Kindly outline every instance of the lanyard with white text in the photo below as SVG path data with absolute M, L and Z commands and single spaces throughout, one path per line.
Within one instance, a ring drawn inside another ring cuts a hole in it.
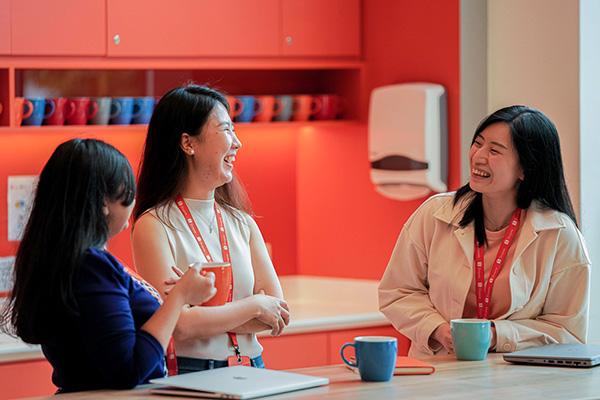
M 148 282 L 133 270 L 129 268 L 122 262 L 118 260 L 122 265 L 125 272 L 127 273 L 145 289 L 154 297 L 156 298 L 161 305 L 164 303 L 158 291 Z M 171 335 L 167 348 L 167 367 L 169 376 L 175 376 L 178 372 L 176 359 L 176 355 L 173 337 Z
M 213 262 L 213 259 L 190 212 L 188 207 L 181 195 L 179 194 L 176 199 L 176 204 L 184 216 L 188 225 L 208 262 Z M 227 263 L 231 263 L 231 261 L 226 233 L 221 212 L 216 201 L 215 200 L 214 205 L 218 227 L 223 258 L 223 261 Z M 243 365 L 250 362 L 249 361 L 248 357 L 242 357 L 239 348 L 237 338 L 235 333 L 228 332 L 230 339 L 231 339 L 236 356 L 233 356 L 237 364 Z M 233 288 L 233 277 L 228 298 L 228 302 L 232 302 Z M 231 360 L 229 365 L 235 365 Z
M 489 312 L 491 295 L 495 280 L 499 273 L 511 243 L 517 230 L 520 220 L 522 209 L 517 208 L 513 215 L 502 242 L 489 275 L 488 281 L 484 285 L 484 251 L 483 244 L 479 247 L 475 237 L 475 256 L 476 278 L 477 314 L 477 318 L 482 319 L 489 319 Z

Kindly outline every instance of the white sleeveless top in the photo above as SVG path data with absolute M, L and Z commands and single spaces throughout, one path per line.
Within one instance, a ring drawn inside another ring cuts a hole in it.
M 221 208 L 230 251 L 233 277 L 233 300 L 239 300 L 253 295 L 254 285 L 254 274 L 251 261 L 250 240 L 250 230 L 241 211 L 239 216 L 242 220 L 236 218 Z M 163 209 L 153 209 L 148 212 L 159 220 L 166 217 L 175 228 L 170 227 L 161 222 L 168 238 L 169 244 L 177 267 L 184 271 L 191 263 L 207 261 L 179 208 L 172 202 L 167 214 L 163 213 Z M 222 262 L 223 259 L 216 218 L 215 220 L 214 200 L 205 200 L 185 199 L 189 209 L 208 248 L 214 262 Z M 228 356 L 234 355 L 232 344 L 228 335 L 224 333 L 205 339 L 192 339 L 181 341 L 175 341 L 176 353 L 179 356 L 221 360 L 226 360 Z M 258 342 L 255 334 L 236 334 L 241 354 L 253 358 L 259 356 L 262 352 L 262 347 Z M 209 230 L 209 224 L 212 220 L 212 234 Z

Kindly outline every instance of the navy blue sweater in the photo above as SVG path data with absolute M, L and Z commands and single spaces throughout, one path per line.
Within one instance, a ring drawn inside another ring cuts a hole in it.
M 85 253 L 74 279 L 75 295 L 79 310 L 79 315 L 74 317 L 66 317 L 61 321 L 56 321 L 52 337 L 47 343 L 42 344 L 43 353 L 54 368 L 52 379 L 61 392 L 68 392 L 98 389 L 129 389 L 152 378 L 164 376 L 164 352 L 160 343 L 150 334 L 140 329 L 156 310 L 159 306 L 159 302 L 124 271 L 122 266 L 110 253 L 97 249 L 88 249 Z

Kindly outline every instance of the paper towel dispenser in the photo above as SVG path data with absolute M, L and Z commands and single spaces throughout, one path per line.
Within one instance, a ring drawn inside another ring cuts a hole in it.
M 405 83 L 375 88 L 371 93 L 368 128 L 369 142 L 369 159 L 371 163 L 370 178 L 377 192 L 389 198 L 400 200 L 410 200 L 419 198 L 434 192 L 443 192 L 447 190 L 447 113 L 445 89 L 440 84 L 426 83 Z

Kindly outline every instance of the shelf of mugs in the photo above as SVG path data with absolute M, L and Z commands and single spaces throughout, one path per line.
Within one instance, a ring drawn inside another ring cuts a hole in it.
M 336 120 L 342 116 L 347 104 L 343 97 L 333 94 L 296 94 L 294 95 L 231 95 L 226 97 L 230 107 L 230 115 L 234 122 L 245 123 L 293 122 L 324 121 Z
M 147 97 L 57 97 L 50 98 L 38 97 L 15 97 L 14 102 L 14 124 L 18 127 L 28 126 L 35 127 L 43 126 L 84 125 L 144 125 L 148 123 L 152 114 L 157 98 L 145 96 Z

